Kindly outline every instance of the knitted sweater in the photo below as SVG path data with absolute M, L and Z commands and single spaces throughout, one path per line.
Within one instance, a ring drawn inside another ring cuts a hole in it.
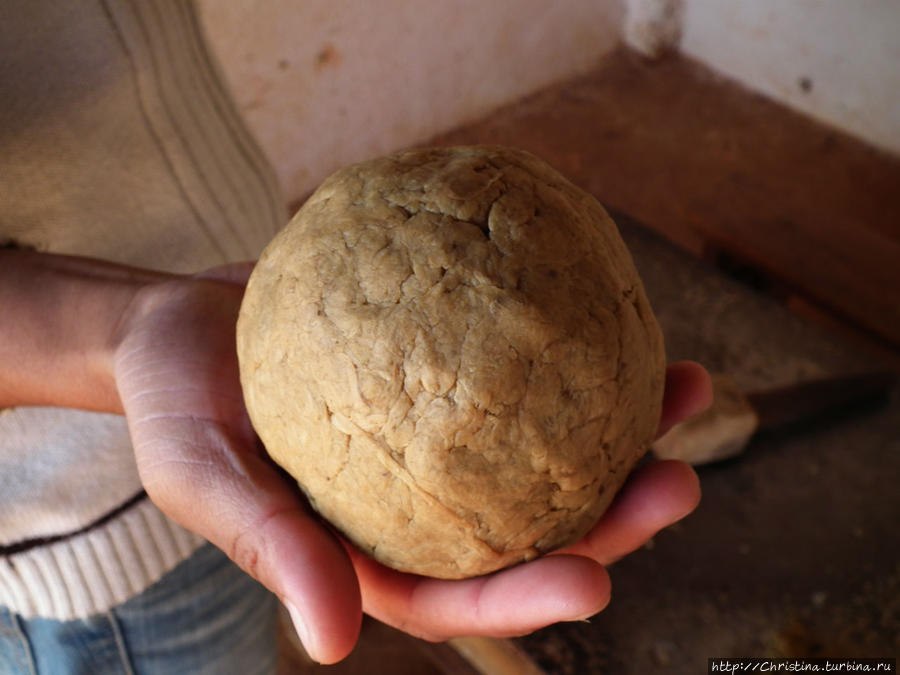
M 254 259 L 284 221 L 283 203 L 270 167 L 242 125 L 205 48 L 195 10 L 180 0 L 7 0 L 0 9 L 0 240 L 51 252 L 82 255 L 175 272 L 192 272 L 225 262 Z M 148 499 L 139 481 L 124 417 L 56 408 L 21 408 L 0 411 L 0 603 L 23 615 L 69 619 L 102 612 L 147 588 L 201 545 L 203 540 L 167 519 Z

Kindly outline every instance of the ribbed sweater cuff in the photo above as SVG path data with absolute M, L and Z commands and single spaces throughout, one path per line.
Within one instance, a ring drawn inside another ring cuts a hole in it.
M 27 618 L 38 616 L 62 620 L 81 618 L 106 611 L 140 593 L 189 556 L 205 542 L 203 538 L 182 528 L 163 515 L 146 497 L 110 521 L 79 535 L 12 555 L 0 561 L 0 603 Z

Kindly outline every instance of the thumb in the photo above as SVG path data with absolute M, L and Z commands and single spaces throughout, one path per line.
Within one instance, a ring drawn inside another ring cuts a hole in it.
M 336 539 L 313 516 L 304 502 L 267 461 L 254 452 L 247 452 L 241 443 L 228 438 L 228 432 L 193 419 L 166 419 L 164 431 L 151 428 L 160 418 L 131 419 L 132 433 L 142 481 L 150 497 L 169 517 L 212 542 L 242 568 L 280 598 L 290 612 L 300 638 L 311 657 L 322 663 L 335 663 L 350 653 L 358 638 L 362 616 L 359 585 L 348 556 Z
M 273 590 L 288 609 L 296 631 L 309 655 L 318 662 L 328 664 L 337 662 L 349 654 L 358 639 L 362 614 L 360 591 L 355 574 L 343 547 L 302 507 L 276 512 L 245 531 L 241 537 L 232 540 L 229 555 L 243 568 Z M 228 533 L 223 533 L 225 543 L 232 536 Z

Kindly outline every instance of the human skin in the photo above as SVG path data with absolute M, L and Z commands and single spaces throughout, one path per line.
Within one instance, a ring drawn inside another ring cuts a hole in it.
M 49 405 L 125 414 L 142 483 L 153 502 L 172 519 L 208 539 L 286 603 L 309 655 L 321 663 L 334 663 L 347 655 L 357 641 L 363 611 L 416 636 L 435 641 L 463 635 L 518 636 L 556 622 L 582 619 L 601 611 L 609 601 L 611 583 L 604 567 L 643 545 L 655 533 L 693 511 L 700 498 L 699 482 L 691 467 L 676 461 L 650 463 L 634 472 L 605 515 L 582 541 L 551 555 L 485 576 L 453 582 L 391 571 L 352 548 L 311 512 L 299 491 L 267 457 L 249 422 L 241 394 L 234 340 L 235 324 L 251 263 L 231 265 L 189 276 L 171 275 L 91 259 L 3 249 L 0 258 L 0 406 Z M 707 373 L 699 364 L 684 362 L 669 365 L 660 431 L 706 407 L 712 395 Z

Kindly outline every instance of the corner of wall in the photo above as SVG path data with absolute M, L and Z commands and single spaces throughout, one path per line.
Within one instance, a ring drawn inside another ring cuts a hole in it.
M 681 40 L 684 11 L 684 0 L 626 0 L 623 36 L 625 43 L 630 47 L 648 58 L 658 58 L 678 49 Z

